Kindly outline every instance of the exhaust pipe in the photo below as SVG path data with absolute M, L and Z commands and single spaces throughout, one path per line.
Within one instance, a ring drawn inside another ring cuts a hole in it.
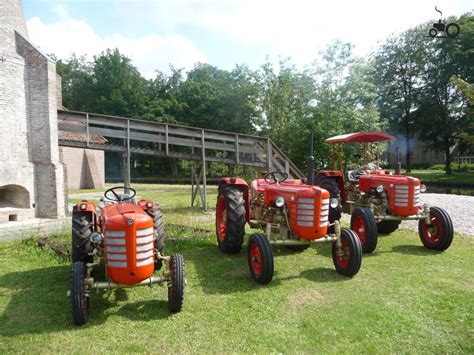
M 309 185 L 313 185 L 314 183 L 314 162 L 315 160 L 313 154 L 313 132 L 311 135 L 309 155 L 307 159 L 307 184 Z
M 396 160 L 397 158 L 394 169 L 395 171 L 395 175 L 400 175 L 401 173 L 401 169 L 400 154 L 399 147 L 397 147 L 396 150 Z

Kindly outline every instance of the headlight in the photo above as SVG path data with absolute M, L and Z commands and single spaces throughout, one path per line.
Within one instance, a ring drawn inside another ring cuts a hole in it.
M 378 193 L 382 193 L 384 190 L 384 185 L 380 184 L 376 186 L 376 192 Z
M 425 192 L 427 191 L 427 188 L 425 184 L 421 184 L 420 187 L 420 192 L 424 193 Z
M 153 203 L 149 201 L 149 202 L 146 203 L 146 207 L 148 208 L 152 208 L 153 207 Z
M 97 245 L 101 243 L 103 238 L 101 234 L 97 232 L 93 232 L 90 236 L 90 242 L 93 244 Z
M 283 207 L 285 202 L 283 197 L 282 196 L 278 196 L 275 201 L 275 205 L 280 208 Z
M 86 210 L 87 208 L 87 204 L 80 204 L 80 210 Z
M 330 201 L 330 206 L 331 208 L 335 208 L 338 207 L 339 203 L 338 199 L 336 198 L 331 198 Z

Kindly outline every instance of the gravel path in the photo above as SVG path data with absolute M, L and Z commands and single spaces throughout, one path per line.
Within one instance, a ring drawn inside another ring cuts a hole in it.
M 453 222 L 455 232 L 470 236 L 474 236 L 474 196 L 473 196 L 427 193 L 423 193 L 421 196 L 421 202 L 426 203 L 431 206 L 437 206 L 445 209 L 451 217 Z M 418 221 L 403 221 L 401 227 L 410 229 L 418 232 Z M 349 215 L 344 214 L 344 219 L 350 221 Z
M 421 202 L 427 203 L 430 206 L 435 206 L 443 208 L 447 211 L 453 221 L 454 231 L 465 235 L 474 236 L 474 196 L 457 195 L 443 194 L 425 193 L 421 195 Z M 400 226 L 418 231 L 418 221 L 404 221 Z

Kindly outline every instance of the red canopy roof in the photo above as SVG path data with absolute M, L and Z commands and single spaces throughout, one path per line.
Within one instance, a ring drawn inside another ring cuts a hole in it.
M 353 133 L 335 136 L 327 139 L 326 142 L 331 144 L 338 143 L 367 143 L 387 141 L 396 139 L 392 136 L 386 133 L 380 132 L 359 132 L 357 133 Z

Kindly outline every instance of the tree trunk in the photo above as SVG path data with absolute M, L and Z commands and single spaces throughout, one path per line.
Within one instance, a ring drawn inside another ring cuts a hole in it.
M 451 164 L 452 158 L 450 148 L 449 140 L 445 140 L 444 144 L 445 158 L 445 170 L 447 175 L 452 175 L 452 171 Z
M 406 145 L 406 157 L 405 155 L 406 163 L 406 172 L 409 173 L 411 172 L 411 150 L 410 135 L 408 134 L 405 135 Z

